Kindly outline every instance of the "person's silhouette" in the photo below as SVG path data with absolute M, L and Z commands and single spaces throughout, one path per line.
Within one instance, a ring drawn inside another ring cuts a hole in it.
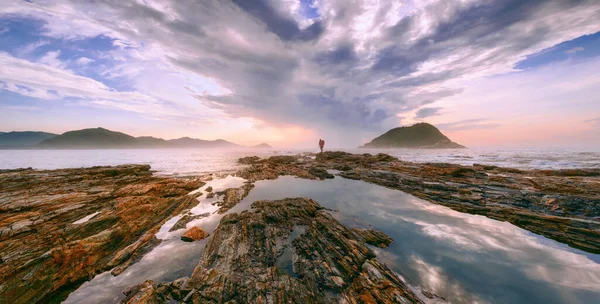
M 323 152 L 323 150 L 325 142 L 324 140 L 320 139 L 319 141 L 319 145 L 321 153 Z

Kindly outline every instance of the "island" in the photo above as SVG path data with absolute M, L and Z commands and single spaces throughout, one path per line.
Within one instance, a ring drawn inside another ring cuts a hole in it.
M 127 134 L 99 127 L 70 131 L 59 135 L 45 132 L 16 132 L 0 133 L 0 149 L 108 149 L 142 149 L 165 148 L 215 148 L 226 149 L 243 147 L 234 143 L 222 139 L 212 140 L 205 140 L 187 137 L 168 140 L 149 136 L 135 137 Z
M 362 146 L 359 148 L 414 148 L 437 149 L 450 149 L 465 148 L 465 147 L 452 141 L 438 130 L 435 126 L 424 122 L 408 126 L 400 127 L 392 129 Z
M 263 143 L 256 145 L 251 147 L 251 148 L 260 149 L 272 149 L 273 147 L 268 144 L 264 143 Z

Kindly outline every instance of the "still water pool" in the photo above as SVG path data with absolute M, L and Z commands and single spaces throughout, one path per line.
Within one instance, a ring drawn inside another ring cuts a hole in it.
M 280 199 L 288 197 L 308 197 L 333 210 L 332 214 L 347 226 L 367 228 L 371 226 L 388 234 L 395 240 L 388 249 L 376 249 L 377 256 L 418 291 L 422 289 L 444 297 L 453 303 L 596 303 L 600 296 L 600 255 L 589 254 L 534 234 L 507 223 L 480 216 L 461 213 L 422 200 L 405 193 L 358 181 L 337 177 L 333 180 L 315 181 L 285 176 L 276 180 L 255 182 L 256 186 L 245 199 L 227 213 L 245 211 L 253 201 L 264 199 Z M 66 302 L 109 303 L 121 298 L 124 287 L 142 282 L 147 279 L 163 282 L 190 275 L 200 259 L 206 240 L 194 243 L 184 243 L 178 239 L 182 231 L 162 235 L 164 242 L 122 274 L 114 278 L 108 273 L 101 274 L 70 295 Z M 221 216 L 215 215 L 192 223 L 209 231 L 213 230 Z M 197 208 L 199 214 L 209 209 L 212 201 L 201 198 Z M 229 183 L 213 181 L 222 185 L 241 182 L 229 176 Z M 174 218 L 165 226 L 166 231 L 175 222 Z

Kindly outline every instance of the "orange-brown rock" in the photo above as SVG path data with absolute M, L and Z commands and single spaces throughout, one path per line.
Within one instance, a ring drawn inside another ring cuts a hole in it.
M 156 285 L 149 281 L 130 288 L 126 291 L 127 297 L 122 303 L 130 303 L 131 299 L 141 299 L 140 303 L 358 303 L 423 303 L 398 276 L 385 265 L 378 261 L 374 253 L 356 233 L 341 224 L 315 201 L 305 198 L 288 198 L 275 201 L 257 201 L 252 204 L 252 212 L 233 213 L 225 215 L 206 246 L 203 256 L 190 278 L 181 278 L 173 282 Z
M 209 236 L 207 232 L 200 228 L 196 226 L 194 226 L 188 230 L 181 236 L 181 240 L 188 242 L 197 241 L 204 239 Z
M 153 176 L 148 165 L 126 165 L 114 167 L 99 167 L 43 171 L 31 170 L 10 170 L 0 171 L 0 296 L 0 303 L 29 303 L 58 301 L 79 285 L 99 273 L 114 268 L 117 273 L 136 260 L 149 248 L 157 244 L 154 234 L 166 220 L 195 205 L 197 195 L 187 195 L 205 183 L 197 179 L 171 178 Z

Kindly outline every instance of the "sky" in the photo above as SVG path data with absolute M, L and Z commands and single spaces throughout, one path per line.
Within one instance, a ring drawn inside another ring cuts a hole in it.
M 433 123 L 455 142 L 472 147 L 600 147 L 600 2 L 579 0 L 438 0 L 404 1 L 382 0 L 213 0 L 189 1 L 117 0 L 30 1 L 3 0 L 0 9 L 0 131 L 37 130 L 58 133 L 76 129 L 102 127 L 136 136 L 154 136 L 169 139 L 186 136 L 205 139 L 220 138 L 247 145 L 266 142 L 276 147 L 313 147 L 323 137 L 329 147 L 356 147 L 392 128 L 423 122 Z

